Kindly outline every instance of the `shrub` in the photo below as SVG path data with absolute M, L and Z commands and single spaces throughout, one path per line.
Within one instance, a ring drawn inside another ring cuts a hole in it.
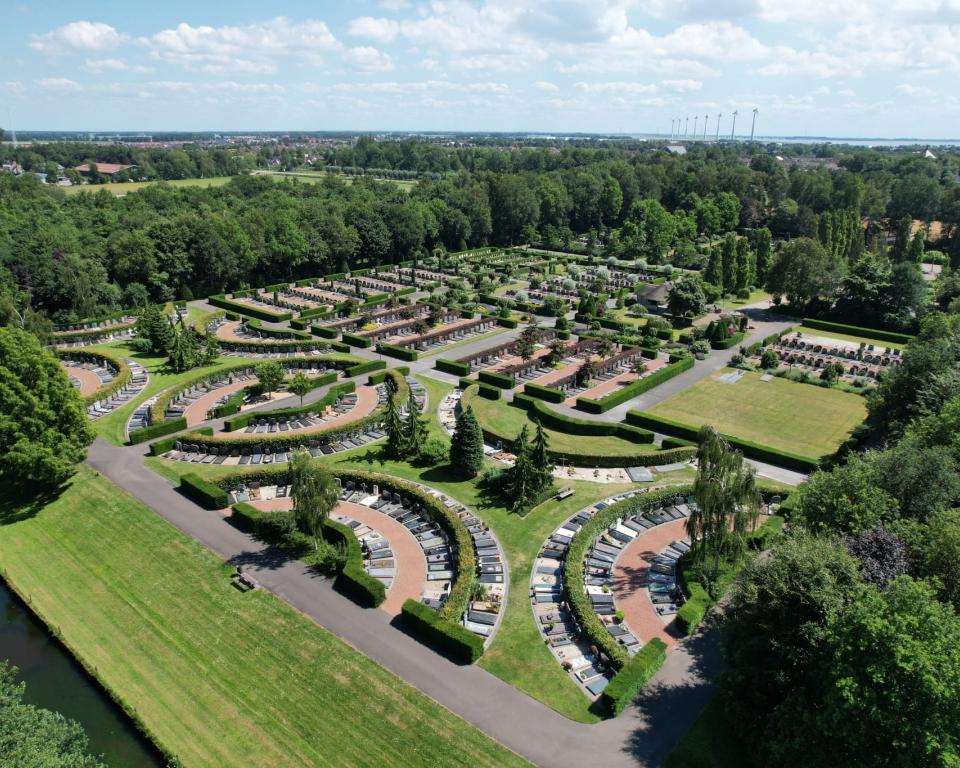
M 418 359 L 418 353 L 416 350 L 382 343 L 378 343 L 376 348 L 379 353 L 392 357 L 407 361 L 414 361 Z
M 417 464 L 424 466 L 431 467 L 445 463 L 448 459 L 449 449 L 448 444 L 443 440 L 436 438 L 429 438 L 421 447 L 417 457 Z
M 663 449 L 667 449 L 687 447 L 696 447 L 696 443 L 683 439 L 671 437 L 664 437 L 661 444 Z
M 449 373 L 458 376 L 468 376 L 472 370 L 468 364 L 442 358 L 438 358 L 435 362 L 435 369 L 441 371 Z
M 683 359 L 665 366 L 646 378 L 640 379 L 602 398 L 594 399 L 579 397 L 576 402 L 576 407 L 580 410 L 590 413 L 603 413 L 618 405 L 640 395 L 656 386 L 693 367 L 695 361 L 690 357 L 684 357 Z
M 194 474 L 188 474 L 181 477 L 179 487 L 182 493 L 206 509 L 217 510 L 226 508 L 229 504 L 227 493 L 222 489 Z
M 405 376 L 409 375 L 410 371 L 409 367 L 405 366 L 396 366 L 398 367 L 388 370 L 384 370 L 371 374 L 368 378 L 368 385 L 373 386 L 384 382 L 388 376 Z
M 129 443 L 133 445 L 148 441 L 156 438 L 186 429 L 187 425 L 186 418 L 180 417 L 130 431 L 129 436 Z
M 251 534 L 257 534 L 260 532 L 263 519 L 263 513 L 251 504 L 241 502 L 233 505 L 231 517 L 231 521 L 237 528 Z
M 336 589 L 364 607 L 378 607 L 386 598 L 386 591 L 383 583 L 368 574 L 363 568 L 361 548 L 358 540 L 349 527 L 327 518 L 323 526 L 323 536 L 328 542 L 345 547 L 346 559 L 335 580 Z
M 212 305 L 242 315 L 270 322 L 283 322 L 288 321 L 293 318 L 293 312 L 280 310 L 281 311 L 274 312 L 255 307 L 248 306 L 228 299 L 222 294 L 208 297 L 207 301 Z M 239 296 L 235 292 L 234 297 Z
M 566 397 L 565 393 L 561 390 L 529 382 L 524 385 L 524 393 L 530 396 L 554 403 L 562 403 Z
M 483 654 L 484 644 L 482 639 L 465 628 L 441 617 L 436 611 L 409 598 L 403 605 L 401 615 L 407 627 L 427 644 L 444 653 L 460 663 L 471 664 L 477 661 Z
M 150 446 L 150 453 L 154 456 L 159 456 L 173 448 L 181 438 L 178 436 L 168 438 L 155 441 Z M 191 435 L 212 435 L 213 431 L 212 427 L 203 427 L 188 434 Z
M 511 318 L 501 317 L 496 318 L 498 325 L 506 328 L 513 329 L 518 326 L 518 321 Z
M 323 338 L 334 339 L 338 337 L 338 331 L 335 329 L 327 327 L 315 325 L 311 327 L 311 332 L 315 335 Z M 365 345 L 356 344 L 352 346 L 369 346 L 369 343 Z M 294 321 L 291 321 L 292 326 Z
M 526 410 L 532 419 L 545 427 L 559 431 L 577 435 L 602 436 L 615 436 L 639 444 L 648 444 L 653 442 L 654 435 L 650 431 L 626 424 L 614 422 L 605 422 L 583 419 L 576 419 L 554 411 L 539 401 L 532 399 L 530 395 L 519 393 L 512 400 L 512 405 Z
M 713 349 L 720 350 L 729 349 L 739 344 L 745 337 L 745 332 L 738 332 L 726 338 L 715 340 L 711 340 L 710 344 Z
M 499 400 L 501 395 L 501 389 L 485 384 L 478 384 L 478 391 L 481 396 L 491 400 Z
M 515 377 L 511 376 L 489 371 L 479 371 L 478 378 L 480 382 L 504 389 L 512 389 L 516 386 Z
M 609 683 L 602 693 L 602 700 L 614 715 L 618 715 L 634 700 L 641 689 L 662 666 L 666 658 L 667 646 L 660 638 L 653 638 L 628 661 Z
M 370 338 L 360 336 L 350 333 L 341 333 L 341 341 L 346 344 L 352 347 L 369 348 L 373 343 Z
M 386 368 L 386 362 L 382 360 L 373 360 L 355 365 L 345 369 L 345 377 L 352 378 L 367 373 L 384 369 Z

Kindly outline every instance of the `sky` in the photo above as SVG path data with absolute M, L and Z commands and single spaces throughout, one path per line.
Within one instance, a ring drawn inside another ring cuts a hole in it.
M 730 134 L 733 111 L 738 111 L 736 135 L 749 134 L 752 110 L 758 109 L 756 135 L 795 136 L 956 138 L 960 127 L 960 0 L 435 0 L 352 0 L 348 2 L 186 2 L 0 1 L 0 126 L 26 130 L 301 130 L 669 133 L 674 120 L 701 135 Z

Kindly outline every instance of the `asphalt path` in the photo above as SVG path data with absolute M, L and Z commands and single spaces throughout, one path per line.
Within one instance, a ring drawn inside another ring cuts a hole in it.
M 479 667 L 454 664 L 406 634 L 398 621 L 377 610 L 364 610 L 335 591 L 329 582 L 295 560 L 236 529 L 219 512 L 202 509 L 178 493 L 165 478 L 144 469 L 142 447 L 115 447 L 98 438 L 89 451 L 88 464 L 188 535 L 229 562 L 251 571 L 260 584 L 362 653 L 534 764 L 559 768 L 581 768 L 592 765 L 642 767 L 660 765 L 712 695 L 712 680 L 721 666 L 716 629 L 711 625 L 678 645 L 637 704 L 618 717 L 590 725 L 573 722 Z

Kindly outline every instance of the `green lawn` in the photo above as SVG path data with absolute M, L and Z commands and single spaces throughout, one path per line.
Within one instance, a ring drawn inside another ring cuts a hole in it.
M 77 657 L 148 727 L 156 740 L 186 766 L 304 766 L 521 765 L 525 762 L 265 591 L 241 594 L 229 584 L 230 567 L 94 472 L 82 467 L 62 496 L 41 508 L 19 507 L 8 498 L 0 509 L 0 559 L 5 577 L 47 623 L 58 631 Z
M 464 393 L 464 403 L 471 405 L 482 427 L 497 436 L 502 440 L 514 440 L 525 424 L 532 433 L 536 427 L 524 410 L 513 406 L 503 400 L 491 400 L 476 394 L 475 387 Z M 597 455 L 620 456 L 630 456 L 653 453 L 660 449 L 652 444 L 637 444 L 618 437 L 588 436 L 545 429 L 551 449 L 564 452 Z
M 871 344 L 883 351 L 884 348 L 899 349 L 905 349 L 906 345 L 894 342 L 878 340 L 863 336 L 859 336 L 799 326 L 794 329 L 800 332 L 805 336 L 820 337 L 842 340 L 850 342 Z
M 711 423 L 720 431 L 735 437 L 812 458 L 832 454 L 850 433 L 866 416 L 865 399 L 860 396 L 811 384 L 796 383 L 779 377 L 763 383 L 758 372 L 748 372 L 735 384 L 722 383 L 717 377 L 733 369 L 725 370 L 706 378 L 650 409 L 651 414 L 696 427 L 704 423 Z
M 741 299 L 733 297 L 726 297 L 722 300 L 718 302 L 718 305 L 725 309 L 736 309 L 743 306 L 750 305 L 763 301 L 767 301 L 772 299 L 772 294 L 762 290 L 756 290 L 751 292 L 749 298 L 745 299 Z
M 85 192 L 97 192 L 103 189 L 118 196 L 137 191 L 154 184 L 161 183 L 157 181 L 144 181 L 142 182 L 122 182 L 97 185 L 78 185 L 61 188 L 68 194 L 75 194 Z M 210 187 L 221 186 L 229 182 L 234 177 L 226 176 L 221 177 L 193 178 L 165 181 L 172 186 L 197 187 Z
M 663 768 L 739 768 L 750 763 L 747 747 L 734 736 L 729 722 L 725 715 L 722 704 L 717 698 L 713 698 L 706 707 L 663 764 Z

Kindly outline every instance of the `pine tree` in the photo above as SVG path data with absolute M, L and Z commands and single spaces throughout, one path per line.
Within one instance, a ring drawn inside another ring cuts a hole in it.
M 413 458 L 419 455 L 421 449 L 425 442 L 427 429 L 425 420 L 421 417 L 421 413 L 412 389 L 409 389 L 407 404 L 407 416 L 403 428 L 403 445 L 404 455 Z
M 165 354 L 173 341 L 174 330 L 171 324 L 156 305 L 151 304 L 146 307 L 136 323 L 135 331 L 139 345 L 145 351 L 157 355 Z
M 384 430 L 387 436 L 387 454 L 394 458 L 400 458 L 403 454 L 403 445 L 404 441 L 403 430 L 403 425 L 396 402 L 396 396 L 392 395 L 388 398 L 387 406 L 384 418 Z
M 923 230 L 918 230 L 914 235 L 907 249 L 906 260 L 911 263 L 919 264 L 923 259 L 925 251 L 925 239 Z
M 525 423 L 515 442 L 514 448 L 515 462 L 510 472 L 508 488 L 513 504 L 511 509 L 515 512 L 522 512 L 526 510 L 536 495 L 537 476 L 532 461 L 528 430 Z
M 185 327 L 181 319 L 174 331 L 173 339 L 170 344 L 168 364 L 175 372 L 180 373 L 196 367 L 201 362 L 201 352 L 197 338 L 193 330 Z
M 910 216 L 904 216 L 897 222 L 896 233 L 896 237 L 891 256 L 893 262 L 898 262 L 906 260 L 908 256 L 908 251 L 911 239 L 912 220 Z
M 457 419 L 450 449 L 450 463 L 456 472 L 467 477 L 477 476 L 483 465 L 483 437 L 481 428 L 470 406 L 465 409 L 462 409 Z
M 218 343 L 214 334 L 208 332 L 204 337 L 204 344 L 202 356 L 203 360 L 203 364 L 208 365 L 214 363 L 220 355 L 220 348 Z
M 540 423 L 538 422 L 531 451 L 531 461 L 537 480 L 536 486 L 538 494 L 551 485 L 554 466 L 550 458 L 548 449 L 549 445 L 548 439 Z

